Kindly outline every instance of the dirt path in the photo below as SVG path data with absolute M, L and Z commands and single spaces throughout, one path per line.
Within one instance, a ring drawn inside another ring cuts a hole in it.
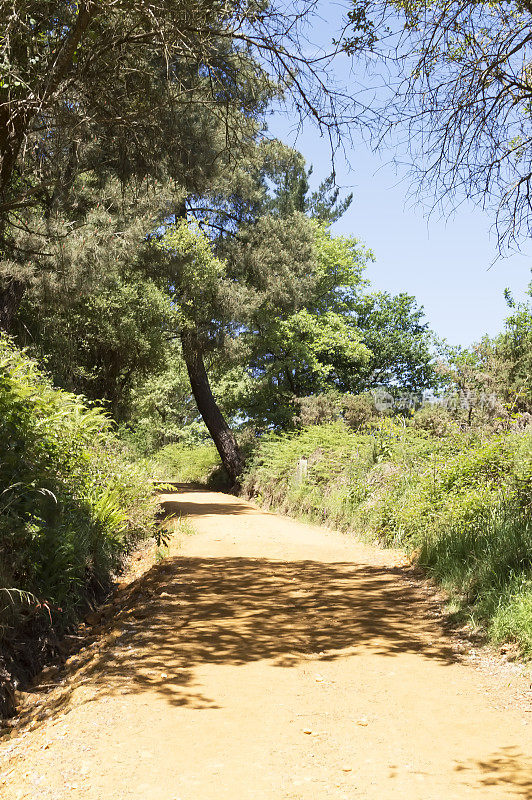
M 67 678 L 46 699 L 49 719 L 0 747 L 0 796 L 4 800 L 82 798 L 92 800 L 310 800 L 367 798 L 373 800 L 464 800 L 472 798 L 532 798 L 532 715 L 513 702 L 517 686 L 511 672 L 494 674 L 461 661 L 451 640 L 442 635 L 435 606 L 402 569 L 397 553 L 366 547 L 338 534 L 262 512 L 233 497 L 197 490 L 167 497 L 171 510 L 189 514 L 199 534 L 186 538 L 172 556 L 158 564 L 129 589 L 126 598 L 92 645 L 70 660 Z

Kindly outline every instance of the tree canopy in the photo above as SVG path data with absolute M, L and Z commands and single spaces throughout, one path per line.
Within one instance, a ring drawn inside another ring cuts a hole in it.
M 140 426 L 154 444 L 179 436 L 178 427 L 194 421 L 191 394 L 233 481 L 237 478 L 243 463 L 230 423 L 251 423 L 259 428 L 291 426 L 298 398 L 330 391 L 361 392 L 375 385 L 426 387 L 433 379 L 431 336 L 412 297 L 369 293 L 363 270 L 372 253 L 353 236 L 335 237 L 331 227 L 349 207 L 351 196 L 341 197 L 333 173 L 316 187 L 300 153 L 269 136 L 265 122 L 272 104 L 289 102 L 333 140 L 356 115 L 356 102 L 328 80 L 329 56 L 309 50 L 304 31 L 317 9 L 314 0 L 299 0 L 287 7 L 273 2 L 212 4 L 187 0 L 88 0 L 79 3 L 0 0 L 4 14 L 0 90 L 0 322 L 45 361 L 58 385 L 103 401 L 122 428 Z M 147 430 L 149 416 L 157 422 L 151 440 Z
M 517 242 L 530 235 L 532 227 L 532 124 L 530 103 L 532 94 L 531 49 L 532 4 L 525 0 L 478 2 L 474 0 L 408 0 L 374 0 L 368 3 L 354 0 L 344 44 L 349 53 L 366 48 L 374 53 L 371 62 L 389 85 L 389 91 L 379 93 L 385 98 L 377 125 L 379 138 L 387 131 L 410 151 L 413 174 L 431 198 L 459 203 L 465 196 L 495 210 L 501 244 Z

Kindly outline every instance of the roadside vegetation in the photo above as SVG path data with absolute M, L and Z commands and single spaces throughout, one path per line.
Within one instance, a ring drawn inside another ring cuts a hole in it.
M 55 649 L 58 637 L 108 591 L 112 577 L 135 542 L 153 532 L 155 507 L 147 471 L 132 463 L 111 431 L 111 420 L 100 408 L 88 405 L 82 398 L 52 387 L 50 381 L 29 357 L 22 353 L 5 338 L 0 341 L 0 440 L 2 444 L 2 458 L 0 462 L 0 671 L 20 680 L 28 679 Z M 4 712 L 9 709 L 9 699 L 6 695 Z
M 226 489 L 230 488 L 227 475 L 224 470 L 218 452 L 213 444 L 197 444 L 193 446 L 175 443 L 167 445 L 154 453 L 150 461 L 160 476 L 165 480 L 177 483 L 196 484 L 213 488 Z

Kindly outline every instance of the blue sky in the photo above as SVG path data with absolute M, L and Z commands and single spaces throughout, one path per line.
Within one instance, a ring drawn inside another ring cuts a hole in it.
M 356 235 L 373 250 L 377 261 L 369 266 L 367 275 L 374 287 L 395 293 L 405 291 L 417 297 L 433 330 L 452 344 L 469 345 L 486 333 L 493 335 L 501 330 L 508 311 L 503 295 L 504 288 L 509 287 L 516 298 L 522 298 L 532 276 L 532 246 L 524 241 L 521 252 L 497 260 L 497 241 L 492 231 L 493 215 L 467 201 L 451 216 L 428 215 L 433 198 L 426 196 L 424 204 L 409 199 L 411 186 L 404 176 L 397 173 L 391 162 L 395 153 L 391 146 L 378 155 L 355 133 L 355 144 L 348 151 L 349 168 L 344 159 L 338 158 L 336 169 L 338 183 L 355 193 L 353 203 L 344 216 L 334 227 L 335 232 Z M 274 115 L 269 122 L 270 133 L 297 147 L 314 168 L 314 178 L 317 183 L 331 172 L 329 145 L 309 121 L 296 139 L 293 121 L 283 115 Z M 322 11 L 329 21 L 331 31 L 341 15 L 341 4 L 324 1 Z

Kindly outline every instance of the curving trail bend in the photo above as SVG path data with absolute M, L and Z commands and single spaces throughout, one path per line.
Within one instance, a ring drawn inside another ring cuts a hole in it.
M 261 511 L 236 497 L 189 489 L 165 497 L 169 511 L 188 515 L 198 533 L 173 543 L 170 556 L 123 589 L 96 631 L 96 639 L 69 660 L 66 673 L 44 701 L 45 722 L 27 724 L 24 733 L 0 745 L 0 797 L 5 800 L 265 800 L 397 800 L 532 799 L 532 714 L 514 697 L 523 687 L 511 669 L 475 667 L 475 653 L 462 654 L 460 642 L 444 633 L 436 600 L 415 580 L 400 554 L 363 545 L 345 536 Z

